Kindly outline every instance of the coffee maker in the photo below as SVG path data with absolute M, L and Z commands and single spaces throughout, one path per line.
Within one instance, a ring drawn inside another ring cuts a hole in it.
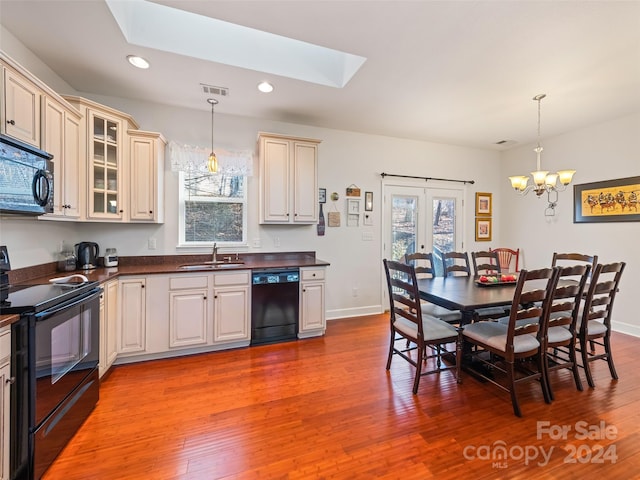
M 98 244 L 94 242 L 81 242 L 75 245 L 77 262 L 78 269 L 86 270 L 90 269 L 94 269 L 98 267 L 99 248 Z

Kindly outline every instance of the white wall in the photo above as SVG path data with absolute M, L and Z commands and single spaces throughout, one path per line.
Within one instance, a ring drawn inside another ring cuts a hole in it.
M 249 212 L 249 244 L 259 237 L 261 249 L 249 247 L 247 251 L 316 251 L 319 258 L 331 262 L 328 272 L 327 307 L 330 319 L 382 310 L 381 231 L 381 172 L 414 175 L 476 180 L 476 184 L 466 187 L 464 215 L 465 221 L 465 244 L 468 250 L 499 246 L 521 247 L 524 267 L 533 268 L 549 264 L 553 250 L 580 251 L 598 254 L 603 261 L 625 260 L 628 264 L 616 307 L 616 328 L 640 336 L 640 321 L 632 309 L 632 279 L 639 274 L 637 241 L 640 231 L 639 223 L 599 224 L 572 224 L 572 190 L 561 193 L 557 216 L 550 220 L 544 217 L 544 203 L 530 196 L 521 198 L 511 191 L 506 176 L 531 171 L 535 165 L 533 145 L 512 150 L 504 153 L 370 135 L 264 120 L 216 114 L 216 143 L 223 147 L 254 150 L 257 131 L 277 132 L 321 139 L 319 163 L 319 185 L 329 192 L 338 191 L 342 197 L 337 206 L 344 216 L 344 190 L 353 182 L 365 191 L 374 191 L 374 227 L 327 228 L 325 237 L 317 237 L 315 227 L 258 226 L 257 202 L 252 202 Z M 127 225 L 49 222 L 30 219 L 0 219 L 0 244 L 8 245 L 14 269 L 52 261 L 61 242 L 97 241 L 102 248 L 117 247 L 120 255 L 156 255 L 177 253 L 177 175 L 166 168 L 166 223 L 162 225 Z M 543 166 L 548 169 L 576 168 L 575 183 L 640 175 L 637 159 L 640 143 L 640 113 L 636 115 L 544 140 Z M 168 140 L 207 146 L 210 142 L 210 113 L 208 109 L 197 111 L 147 104 L 128 99 L 108 98 L 84 94 L 89 98 L 131 114 L 144 130 L 161 131 Z M 0 26 L 3 50 L 61 93 L 83 94 L 75 91 Z M 474 243 L 474 194 L 478 191 L 494 193 L 494 237 L 491 243 Z M 250 198 L 258 198 L 257 163 L 254 176 L 249 182 Z M 362 233 L 367 229 L 373 230 L 375 241 L 362 241 Z M 157 240 L 157 250 L 149 250 L 147 241 L 151 236 Z M 358 297 L 351 296 L 353 286 L 358 288 Z M 329 200 L 324 208 L 332 208 Z
M 504 180 L 501 186 L 501 225 L 499 235 L 505 246 L 519 247 L 523 253 L 523 268 L 533 268 L 549 265 L 554 251 L 575 252 L 598 255 L 601 262 L 626 261 L 627 265 L 621 281 L 620 291 L 616 299 L 614 321 L 616 330 L 640 336 L 640 322 L 634 297 L 637 291 L 636 280 L 640 275 L 640 251 L 638 244 L 640 237 L 640 222 L 573 224 L 573 191 L 571 187 L 560 194 L 556 216 L 551 218 L 544 217 L 545 201 L 532 194 L 522 197 L 513 192 L 507 179 L 509 175 L 522 174 L 535 170 L 535 154 L 532 150 L 534 145 L 503 152 L 501 176 Z M 573 184 L 579 184 L 640 175 L 638 156 L 640 149 L 640 112 L 633 115 L 543 140 L 542 166 L 545 170 L 576 169 Z

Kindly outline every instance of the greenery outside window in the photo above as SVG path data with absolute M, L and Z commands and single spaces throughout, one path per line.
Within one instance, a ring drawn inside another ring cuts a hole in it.
M 192 171 L 179 173 L 179 245 L 184 246 L 206 246 L 211 245 L 215 242 L 219 244 L 236 245 L 246 244 L 247 220 L 247 177 L 242 175 L 213 174 Z

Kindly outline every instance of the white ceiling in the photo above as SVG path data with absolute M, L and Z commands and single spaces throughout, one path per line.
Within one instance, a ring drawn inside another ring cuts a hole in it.
M 156 3 L 356 55 L 368 59 L 344 88 L 336 88 L 128 44 L 104 1 L 0 0 L 0 23 L 79 92 L 136 99 L 195 109 L 210 110 L 200 83 L 229 88 L 229 97 L 220 97 L 216 112 L 278 120 L 338 129 L 485 148 L 505 149 L 494 144 L 505 139 L 521 144 L 536 141 L 537 105 L 531 98 L 540 92 L 548 95 L 542 102 L 542 138 L 640 111 L 640 1 L 269 1 L 161 0 Z M 124 59 L 129 54 L 141 55 L 152 63 L 149 70 L 134 69 Z M 256 85 L 265 79 L 274 84 L 276 91 L 267 95 L 257 92 Z M 231 48 L 222 43 L 209 45 L 211 51 Z

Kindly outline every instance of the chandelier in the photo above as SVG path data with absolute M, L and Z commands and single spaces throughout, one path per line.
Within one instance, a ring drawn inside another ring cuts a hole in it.
M 564 191 L 572 180 L 575 170 L 561 170 L 556 173 L 550 173 L 541 169 L 541 153 L 543 149 L 540 144 L 540 109 L 541 100 L 546 97 L 546 94 L 540 94 L 533 97 L 533 100 L 538 102 L 537 146 L 533 149 L 537 156 L 537 170 L 531 173 L 533 180 L 533 185 L 528 184 L 530 176 L 513 176 L 509 177 L 512 186 L 517 193 L 524 195 L 532 191 L 539 197 L 546 193 L 547 195 L 548 206 L 545 210 L 545 216 L 554 216 L 557 204 L 559 191 Z
M 214 152 L 214 107 L 218 102 L 216 99 L 210 98 L 206 101 L 211 104 L 211 152 L 208 158 L 207 164 L 209 172 L 214 173 L 218 172 L 218 161 L 216 156 Z

